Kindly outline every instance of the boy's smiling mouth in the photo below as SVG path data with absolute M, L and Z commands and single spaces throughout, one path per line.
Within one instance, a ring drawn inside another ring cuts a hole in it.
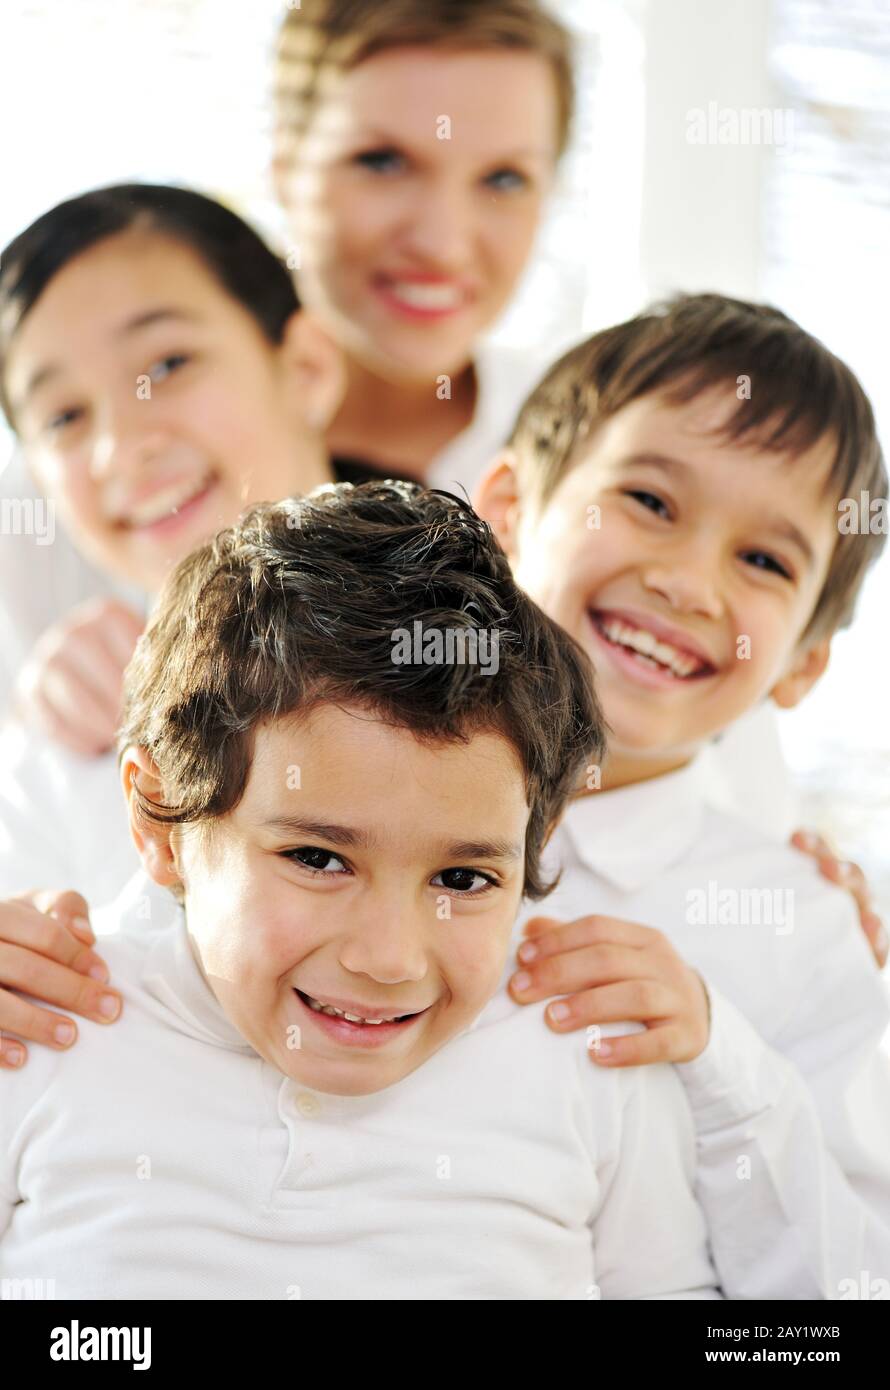
M 326 1034 L 338 1041 L 353 1045 L 380 1045 L 398 1033 L 408 1030 L 414 1022 L 427 1012 L 429 1007 L 396 1015 L 379 1008 L 355 1004 L 348 1010 L 328 1002 L 321 1001 L 294 986 L 294 992 L 300 1002 Z
M 589 609 L 588 617 L 596 635 L 630 674 L 655 677 L 662 682 L 674 683 L 701 680 L 716 673 L 717 668 L 697 643 L 684 635 L 676 634 L 665 625 L 621 610 Z

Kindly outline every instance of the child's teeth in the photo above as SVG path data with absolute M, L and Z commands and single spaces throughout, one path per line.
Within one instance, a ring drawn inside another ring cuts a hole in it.
M 691 674 L 700 664 L 693 658 L 670 645 L 655 638 L 651 632 L 631 627 L 619 620 L 610 618 L 603 621 L 601 625 L 604 632 L 610 641 L 633 650 L 650 664 L 666 666 L 676 675 L 682 678 Z

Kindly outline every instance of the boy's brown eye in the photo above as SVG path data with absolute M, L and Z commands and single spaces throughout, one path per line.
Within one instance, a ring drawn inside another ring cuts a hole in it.
M 304 846 L 295 850 L 285 851 L 285 857 L 313 872 L 324 873 L 339 873 L 345 871 L 345 866 L 340 858 L 331 851 L 315 846 Z
M 792 577 L 790 572 L 774 557 L 765 552 L 754 551 L 744 553 L 742 558 L 753 567 L 767 572 L 776 573 L 789 581 Z
M 494 880 L 481 872 L 467 868 L 453 868 L 440 872 L 433 880 L 434 886 L 437 879 L 442 881 L 440 885 L 453 892 L 476 895 L 495 885 Z
M 657 515 L 667 517 L 669 513 L 666 505 L 658 496 L 645 490 L 635 489 L 627 491 L 627 495 L 637 501 L 643 506 Z

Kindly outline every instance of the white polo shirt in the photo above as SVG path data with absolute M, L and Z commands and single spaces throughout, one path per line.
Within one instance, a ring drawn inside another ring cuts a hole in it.
M 777 1289 L 800 1281 L 806 1269 L 823 1297 L 837 1297 L 845 1279 L 858 1279 L 862 1269 L 890 1281 L 890 1002 L 886 980 L 876 967 L 849 894 L 825 881 L 813 860 L 717 808 L 707 753 L 682 770 L 647 782 L 590 795 L 570 806 L 550 845 L 553 861 L 563 867 L 563 881 L 535 911 L 565 921 L 595 913 L 659 928 L 707 982 L 715 1001 L 711 1043 L 699 1059 L 678 1068 L 696 1116 L 702 1183 L 715 1178 L 707 1146 L 737 1119 L 739 1160 L 747 1155 L 762 1177 L 763 1214 L 746 1252 L 740 1248 L 732 1261 L 735 1278 L 743 1280 L 745 1258 L 759 1283 L 771 1266 Z M 769 1231 L 777 1229 L 782 1211 L 794 1239 L 770 1243 Z M 742 1014 L 724 1015 L 720 997 L 728 997 Z
M 669 1066 L 604 1073 L 586 1056 L 584 1036 L 560 1037 L 543 1027 L 539 1012 L 521 1009 L 500 992 L 472 1027 L 398 1084 L 368 1097 L 323 1095 L 286 1078 L 256 1054 L 223 1014 L 193 957 L 180 908 L 140 874 L 110 914 L 122 930 L 101 943 L 126 1004 L 114 1031 L 81 1022 L 81 1040 L 69 1054 L 34 1049 L 25 1072 L 8 1080 L 0 1124 L 0 1280 L 29 1281 L 58 1299 L 549 1299 L 717 1297 L 703 1213 L 694 1198 L 695 1140 L 681 1084 Z

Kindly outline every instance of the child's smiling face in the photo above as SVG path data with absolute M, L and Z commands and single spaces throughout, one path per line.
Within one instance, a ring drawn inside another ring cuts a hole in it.
M 205 976 L 232 1023 L 267 1061 L 302 1084 L 334 1094 L 367 1094 L 392 1084 L 418 1067 L 451 1038 L 468 1028 L 495 991 L 505 963 L 511 929 L 522 894 L 527 808 L 524 771 L 513 745 L 497 733 L 477 732 L 464 743 L 423 744 L 408 730 L 386 725 L 364 710 L 321 704 L 302 717 L 273 721 L 256 730 L 253 759 L 244 795 L 234 810 L 207 828 L 189 827 L 169 838 L 143 825 L 135 833 L 148 869 L 160 883 L 182 882 L 189 935 Z M 356 1023 L 319 1012 L 310 1000 L 368 1019 L 404 1019 L 395 1023 Z M 124 760 L 124 784 L 128 787 L 133 766 Z
M 310 490 L 330 476 L 321 434 L 339 401 L 343 369 L 336 350 L 304 314 L 291 317 L 281 346 L 271 343 L 249 311 L 223 289 L 199 255 L 180 243 L 156 232 L 131 230 L 104 239 L 73 259 L 54 276 L 15 334 L 9 348 L 6 381 L 26 455 L 45 493 L 53 500 L 76 543 L 102 568 L 150 591 L 158 587 L 172 565 L 252 503 Z
M 476 509 L 491 520 L 509 552 L 518 583 L 588 651 L 596 670 L 597 688 L 611 732 L 606 777 L 612 783 L 653 775 L 684 764 L 703 743 L 771 693 L 779 704 L 796 704 L 825 667 L 829 643 L 800 646 L 824 582 L 838 533 L 834 497 L 823 489 L 834 447 L 828 438 L 794 459 L 747 442 L 728 443 L 716 432 L 739 402 L 713 390 L 683 405 L 649 394 L 604 421 L 542 508 L 521 501 L 507 464 L 492 471 L 482 483 Z

